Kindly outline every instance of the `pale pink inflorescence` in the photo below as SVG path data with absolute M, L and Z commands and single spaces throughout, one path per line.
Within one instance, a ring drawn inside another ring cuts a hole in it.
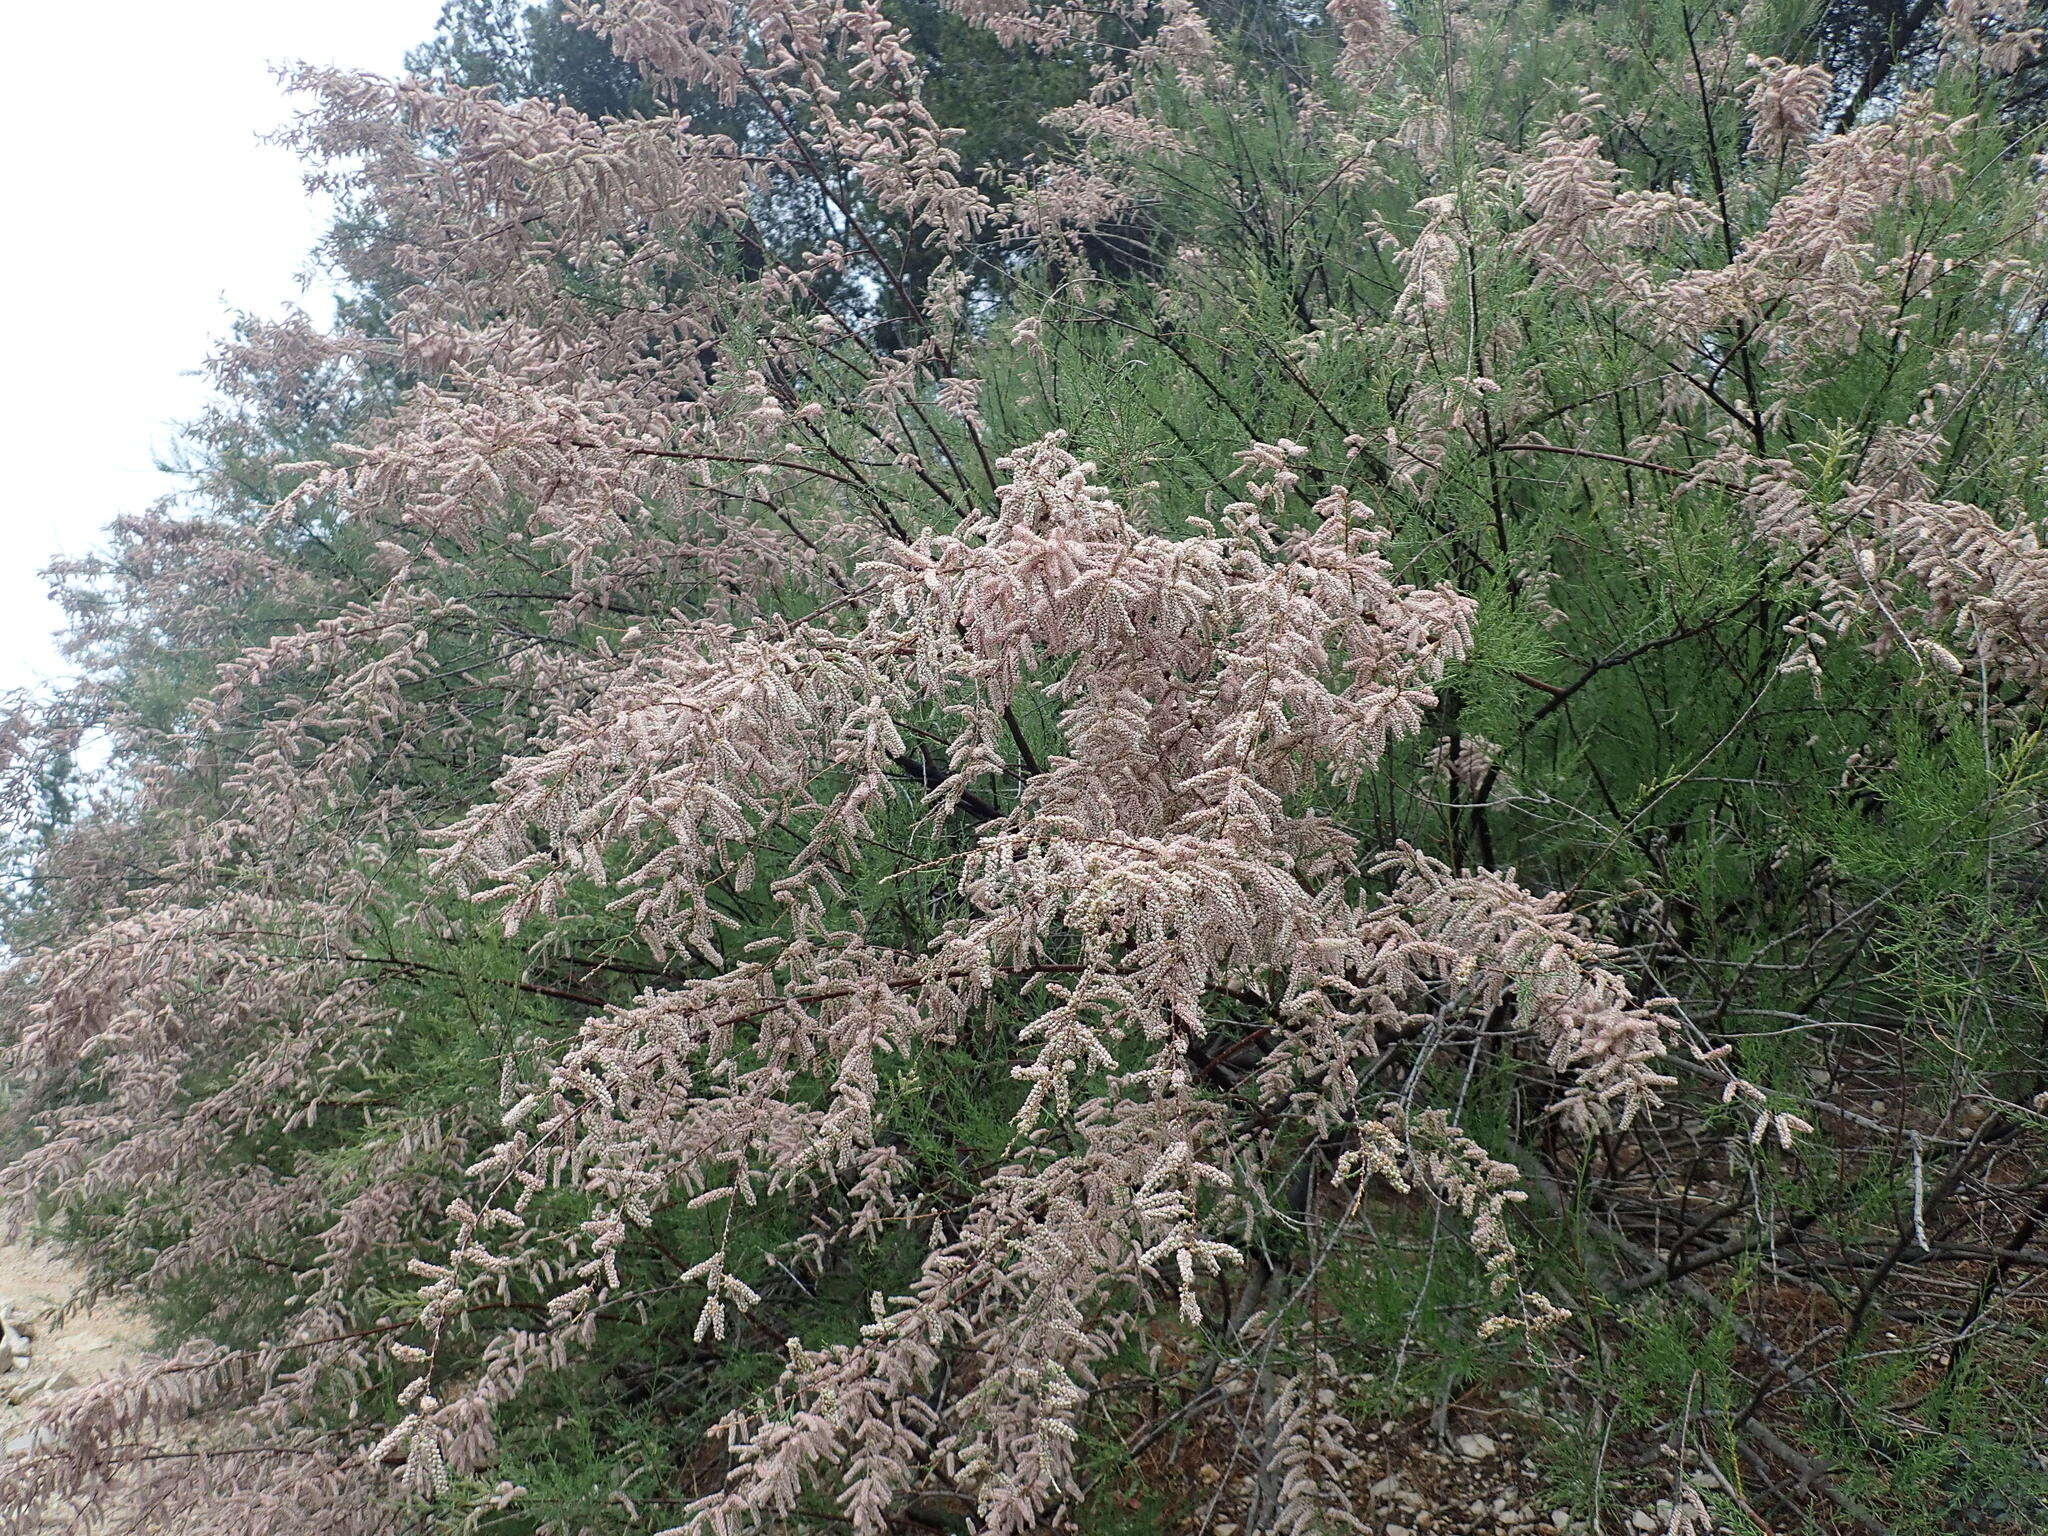
M 1163 1288 L 1189 1323 L 1203 1320 L 1200 1282 L 1242 1257 L 1223 1232 L 1248 1197 L 1223 1120 L 1196 1084 L 1211 995 L 1281 974 L 1289 1033 L 1261 1070 L 1261 1091 L 1316 1118 L 1341 1112 L 1352 1068 L 1440 988 L 1483 1011 L 1517 995 L 1546 1058 L 1577 1084 L 1562 1104 L 1579 1121 L 1623 1124 L 1655 1101 L 1662 1020 L 1636 1007 L 1565 914 L 1497 877 L 1455 877 L 1413 854 L 1390 903 L 1374 910 L 1344 895 L 1356 856 L 1338 827 L 1289 803 L 1311 781 L 1355 779 L 1420 724 L 1433 681 L 1466 644 L 1471 604 L 1451 591 L 1395 582 L 1368 513 L 1334 489 L 1296 533 L 1270 526 L 1305 448 L 1286 443 L 1247 449 L 1245 499 L 1183 538 L 1147 532 L 1054 437 L 1005 458 L 993 510 L 893 547 L 864 569 L 875 617 L 857 637 L 796 636 L 773 650 L 734 652 L 714 637 L 700 660 L 625 672 L 586 728 L 502 779 L 497 800 L 451 834 L 448 868 L 520 918 L 547 913 L 568 870 L 615 885 L 656 947 L 716 955 L 710 909 L 672 902 L 748 851 L 748 832 L 803 809 L 813 850 L 860 835 L 905 740 L 891 720 L 915 697 L 939 698 L 958 724 L 925 814 L 942 817 L 986 790 L 1003 757 L 1005 711 L 1030 688 L 1057 700 L 1066 751 L 1027 780 L 1009 813 L 985 822 L 960 871 L 972 911 L 924 954 L 889 953 L 832 927 L 808 851 L 782 886 L 793 937 L 743 964 L 593 1021 L 541 1091 L 510 1111 L 511 1136 L 474 1171 L 534 1192 L 567 1178 L 604 1197 L 556 1315 L 586 1318 L 618 1282 L 610 1256 L 663 1200 L 716 1206 L 838 1186 L 855 1190 L 854 1229 L 917 1205 L 898 1184 L 877 1103 L 881 1062 L 957 1032 L 995 990 L 1021 982 L 1040 1010 L 1019 1030 L 1017 1149 L 908 1295 L 878 1302 L 868 1341 L 849 1351 L 798 1351 L 781 1390 L 796 1414 L 734 1421 L 731 1482 L 696 1513 L 693 1529 L 735 1529 L 784 1509 L 829 1468 L 847 1468 L 846 1508 L 868 1529 L 927 1471 L 942 1467 L 975 1495 L 987 1530 L 1025 1530 L 1075 1491 L 1070 1447 L 1101 1361 L 1127 1327 L 1096 1306 L 1133 1281 Z M 454 1265 L 432 1277 L 427 1323 L 457 1316 L 478 1284 L 525 1250 L 526 1195 L 506 1207 L 463 1209 Z M 755 1292 L 720 1256 L 692 1275 L 708 1292 L 700 1331 L 719 1338 Z M 946 1361 L 980 1383 L 941 1414 L 923 1396 Z M 798 1066 L 831 1085 L 814 1104 L 783 1097 Z M 601 868 L 592 839 L 630 850 L 622 867 Z M 1056 1155 L 1044 1136 L 1064 1125 L 1079 1147 Z

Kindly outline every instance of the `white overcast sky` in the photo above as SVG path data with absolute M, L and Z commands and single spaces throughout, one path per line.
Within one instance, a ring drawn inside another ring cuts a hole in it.
M 13 136 L 0 223 L 0 315 L 4 315 L 5 366 L 0 368 L 0 689 L 32 682 L 60 669 L 51 633 L 58 619 L 38 572 L 54 555 L 85 552 L 109 518 L 147 505 L 175 485 L 152 467 L 205 399 L 206 385 L 192 374 L 237 308 L 268 314 L 295 300 L 324 322 L 331 313 L 331 294 L 299 285 L 326 212 L 304 193 L 297 161 L 285 150 L 258 142 L 293 110 L 271 76 L 272 65 L 300 60 L 389 73 L 432 31 L 440 0 L 101 0 L 92 6 L 11 5 L 6 25 Z

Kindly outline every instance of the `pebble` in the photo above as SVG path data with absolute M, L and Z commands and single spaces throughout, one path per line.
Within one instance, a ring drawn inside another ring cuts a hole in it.
M 27 1365 L 33 1360 L 33 1349 L 30 1337 L 18 1324 L 17 1316 L 11 1304 L 0 1303 L 0 1373 L 8 1372 Z
M 60 1371 L 47 1374 L 11 1377 L 0 1391 L 0 1402 L 16 1406 L 27 1403 L 45 1393 L 66 1390 L 79 1384 L 69 1371 Z
M 1496 1442 L 1485 1434 L 1471 1433 L 1456 1437 L 1454 1444 L 1459 1454 L 1469 1460 L 1482 1460 L 1494 1456 L 1499 1451 Z

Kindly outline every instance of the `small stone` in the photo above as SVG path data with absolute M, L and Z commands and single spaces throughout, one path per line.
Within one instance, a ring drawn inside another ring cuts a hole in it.
M 1410 1528 L 1397 1524 L 1390 1523 L 1384 1529 L 1384 1536 L 1415 1536 Z
M 1647 1510 L 1637 1510 L 1631 1516 L 1630 1523 L 1635 1529 L 1646 1532 L 1654 1532 L 1658 1530 L 1660 1523 L 1654 1514 Z
M 10 1372 L 26 1365 L 33 1356 L 29 1340 L 17 1327 L 14 1321 L 12 1307 L 0 1309 L 0 1373 Z
M 9 1405 L 23 1405 L 46 1393 L 67 1390 L 80 1384 L 70 1371 L 62 1369 L 45 1374 L 32 1376 L 26 1375 L 10 1380 L 0 1395 Z
M 1370 1489 L 1371 1495 L 1378 1499 L 1385 1499 L 1397 1496 L 1401 1490 L 1402 1484 L 1398 1474 L 1389 1474 L 1373 1484 Z
M 1459 1454 L 1469 1460 L 1482 1460 L 1494 1456 L 1499 1451 L 1496 1442 L 1485 1434 L 1473 1433 L 1457 1436 L 1454 1445 Z

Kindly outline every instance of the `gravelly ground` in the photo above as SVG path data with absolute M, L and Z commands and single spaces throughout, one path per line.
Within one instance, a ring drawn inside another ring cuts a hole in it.
M 139 1321 L 116 1305 L 104 1304 L 89 1310 L 63 1311 L 80 1287 L 81 1275 L 50 1250 L 0 1242 L 0 1307 L 9 1308 L 16 1328 L 28 1335 L 29 1358 L 0 1370 L 0 1445 L 10 1445 L 18 1434 L 17 1427 L 38 1395 L 49 1388 L 98 1378 L 142 1356 L 146 1335 Z

